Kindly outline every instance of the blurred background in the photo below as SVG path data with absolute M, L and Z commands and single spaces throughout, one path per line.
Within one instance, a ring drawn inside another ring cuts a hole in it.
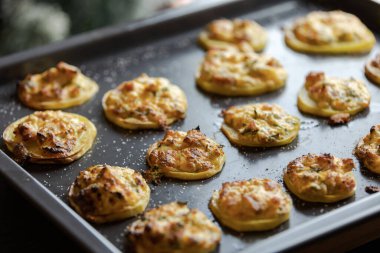
M 102 27 L 152 16 L 173 8 L 180 8 L 187 5 L 204 4 L 221 0 L 0 0 L 0 56 L 2 56 L 33 47 L 64 39 L 70 36 Z

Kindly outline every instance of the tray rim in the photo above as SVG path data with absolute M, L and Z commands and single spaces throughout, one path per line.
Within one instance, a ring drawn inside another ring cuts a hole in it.
M 52 219 L 62 230 L 68 234 L 85 249 L 91 252 L 120 252 L 120 250 L 66 204 L 18 164 L 9 157 L 4 151 L 0 149 L 0 174 L 15 188 L 38 208 Z M 272 236 L 270 241 L 266 240 L 249 246 L 240 252 L 244 253 L 258 251 L 263 252 L 276 252 L 288 250 L 353 224 L 380 212 L 380 194 L 377 193 L 339 208 L 328 213 L 323 214 L 293 228 Z M 189 15 L 195 15 L 201 11 L 206 11 L 212 8 L 234 6 L 240 3 L 246 3 L 252 0 L 223 0 L 218 2 L 189 6 L 177 9 L 160 11 L 151 17 L 135 21 L 108 26 L 79 34 L 58 42 L 40 46 L 23 51 L 0 57 L 0 70 L 19 64 L 25 61 L 47 56 L 54 53 L 85 45 L 91 42 L 113 37 L 121 34 L 128 33 L 150 26 L 169 21 Z M 297 2 L 301 0 L 293 0 Z

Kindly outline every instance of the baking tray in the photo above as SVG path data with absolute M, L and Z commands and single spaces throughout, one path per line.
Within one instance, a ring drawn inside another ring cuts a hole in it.
M 25 165 L 21 167 L 10 159 L 4 152 L 0 150 L 0 173 L 6 178 L 88 251 L 95 252 L 108 252 L 129 251 L 125 237 L 126 228 L 134 219 L 102 225 L 89 224 L 76 214 L 67 204 L 67 190 L 80 171 L 94 164 L 105 163 L 130 167 L 142 172 L 146 169 L 145 154 L 147 147 L 165 135 L 162 131 L 128 131 L 114 126 L 105 119 L 101 106 L 101 98 L 106 91 L 117 86 L 122 81 L 132 79 L 144 72 L 152 76 L 164 76 L 180 86 L 186 93 L 189 103 L 188 115 L 185 120 L 173 125 L 173 129 L 187 130 L 199 126 L 203 132 L 225 146 L 227 161 L 221 173 L 208 180 L 187 182 L 165 179 L 158 185 L 151 185 L 152 193 L 149 208 L 175 200 L 188 202 L 189 206 L 198 208 L 213 220 L 212 215 L 207 206 L 212 191 L 218 189 L 223 182 L 258 177 L 267 177 L 282 183 L 282 173 L 288 162 L 306 153 L 331 153 L 340 157 L 353 157 L 352 151 L 358 140 L 368 132 L 371 126 L 380 122 L 380 89 L 366 80 L 363 74 L 363 63 L 380 49 L 378 44 L 370 55 L 348 56 L 313 56 L 296 53 L 284 45 L 282 27 L 298 17 L 316 9 L 334 8 L 328 5 L 307 1 L 248 0 L 227 2 L 218 5 L 198 6 L 171 11 L 145 20 L 98 30 L 58 43 L 20 53 L 0 59 L 0 130 L 15 120 L 33 112 L 18 101 L 16 94 L 16 81 L 26 74 L 41 71 L 63 60 L 80 67 L 84 73 L 98 82 L 100 89 L 95 98 L 81 106 L 66 110 L 84 115 L 94 122 L 98 130 L 98 135 L 92 150 L 79 160 L 68 165 Z M 194 78 L 195 72 L 205 52 L 196 44 L 197 35 L 207 22 L 220 17 L 237 17 L 253 19 L 259 22 L 268 30 L 270 40 L 264 52 L 277 57 L 289 73 L 286 87 L 278 91 L 257 97 L 231 98 L 210 95 L 196 88 Z M 380 211 L 380 194 L 368 195 L 363 189 L 368 185 L 380 186 L 380 177 L 362 169 L 355 158 L 356 167 L 355 174 L 358 185 L 356 195 L 350 199 L 333 204 L 311 204 L 300 201 L 292 195 L 294 206 L 289 221 L 269 232 L 237 233 L 223 227 L 223 237 L 217 252 L 274 252 L 288 250 L 311 241 L 323 242 L 323 238 L 332 234 L 348 232 L 347 226 L 371 223 L 368 219 L 375 219 Z M 218 113 L 225 107 L 253 102 L 267 102 L 280 104 L 290 113 L 299 117 L 303 123 L 297 140 L 284 147 L 263 149 L 251 148 L 239 148 L 231 145 L 219 129 L 222 121 Z M 324 120 L 301 114 L 296 107 L 296 95 L 307 73 L 314 70 L 324 71 L 329 75 L 346 77 L 352 76 L 365 80 L 372 95 L 371 108 L 355 117 L 347 126 L 331 127 Z M 2 149 L 6 152 L 3 142 Z

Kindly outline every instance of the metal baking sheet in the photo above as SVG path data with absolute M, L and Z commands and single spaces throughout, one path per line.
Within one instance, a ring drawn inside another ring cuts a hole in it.
M 218 252 L 223 253 L 240 251 L 251 252 L 258 250 L 265 252 L 285 250 L 380 212 L 380 194 L 368 195 L 363 189 L 368 185 L 380 186 L 380 177 L 373 174 L 362 168 L 352 154 L 352 150 L 360 138 L 368 132 L 371 126 L 380 122 L 380 89 L 365 79 L 363 72 L 364 62 L 380 50 L 378 43 L 370 55 L 348 56 L 312 56 L 297 53 L 286 47 L 283 41 L 282 27 L 312 10 L 326 8 L 308 1 L 246 1 L 225 2 L 221 5 L 175 11 L 125 26 L 118 26 L 96 31 L 59 43 L 0 59 L 0 130 L 4 130 L 7 125 L 19 118 L 33 112 L 18 101 L 16 94 L 16 81 L 28 72 L 40 71 L 62 60 L 78 66 L 87 75 L 94 79 L 101 87 L 96 97 L 84 105 L 66 110 L 86 116 L 97 126 L 98 134 L 92 150 L 79 160 L 68 165 L 23 165 L 22 169 L 1 151 L 0 156 L 0 172 L 57 223 L 90 251 L 103 252 L 128 251 L 125 236 L 126 227 L 135 219 L 101 225 L 88 224 L 67 206 L 67 189 L 80 171 L 94 164 L 109 164 L 130 167 L 142 172 L 146 169 L 145 154 L 148 147 L 164 135 L 163 131 L 127 131 L 113 125 L 105 119 L 101 105 L 103 94 L 123 81 L 135 78 L 141 73 L 166 77 L 185 91 L 189 104 L 188 114 L 185 120 L 173 125 L 173 129 L 188 130 L 198 126 L 206 134 L 225 146 L 227 161 L 221 173 L 207 180 L 188 182 L 165 179 L 158 185 L 151 185 L 152 193 L 148 208 L 176 200 L 188 202 L 189 206 L 201 209 L 210 219 L 214 219 L 207 206 L 212 191 L 219 189 L 223 182 L 247 179 L 254 177 L 267 178 L 282 182 L 282 173 L 288 162 L 306 153 L 331 153 L 337 156 L 354 158 L 356 165 L 357 190 L 355 197 L 333 204 L 312 204 L 301 201 L 292 195 L 294 206 L 289 221 L 269 232 L 237 233 L 222 226 L 223 236 Z M 207 22 L 220 17 L 236 17 L 254 19 L 269 31 L 269 42 L 264 53 L 275 56 L 283 64 L 289 75 L 286 87 L 278 91 L 257 97 L 229 98 L 211 95 L 199 90 L 195 84 L 195 72 L 205 52 L 196 44 L 197 35 Z M 291 144 L 283 147 L 262 149 L 254 148 L 240 148 L 231 145 L 219 129 L 222 122 L 219 112 L 229 106 L 255 102 L 277 103 L 303 121 L 298 138 Z M 297 91 L 302 87 L 306 74 L 311 71 L 325 71 L 328 75 L 359 78 L 365 81 L 372 95 L 371 109 L 357 115 L 347 126 L 330 127 L 325 120 L 302 114 L 298 111 L 296 104 Z

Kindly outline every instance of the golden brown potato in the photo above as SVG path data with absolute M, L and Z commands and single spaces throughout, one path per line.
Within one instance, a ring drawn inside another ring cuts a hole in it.
M 76 67 L 63 62 L 59 62 L 56 67 L 53 67 L 39 74 L 29 75 L 23 80 L 19 82 L 18 89 L 18 95 L 20 100 L 29 107 L 40 110 L 49 109 L 62 109 L 83 104 L 93 97 L 98 90 L 98 85 L 88 77 L 82 74 L 80 70 Z
M 352 159 L 341 159 L 328 154 L 319 155 L 309 154 L 298 158 L 289 163 L 284 173 L 284 181 L 289 190 L 302 200 L 313 202 L 326 202 L 324 203 L 334 202 L 351 197 L 355 194 L 356 184 L 355 178 L 353 173 L 354 163 Z
M 237 145 L 256 147 L 269 147 L 286 145 L 292 142 L 297 137 L 300 126 L 300 122 L 298 118 L 287 113 L 279 106 L 274 104 L 259 103 L 257 104 L 251 104 L 240 106 L 233 106 L 222 112 L 224 119 L 221 129 L 222 131 L 231 142 Z
M 290 210 L 292 206 L 292 202 L 289 196 L 284 192 L 279 184 L 269 179 L 251 179 L 249 180 L 223 183 L 222 188 L 214 192 L 209 204 L 210 209 L 219 221 L 226 226 L 238 231 L 260 231 L 273 229 L 289 219 Z
M 285 28 L 285 41 L 288 46 L 296 51 L 308 53 L 329 54 L 365 53 L 369 52 L 373 47 L 376 41 L 372 32 L 354 15 L 340 11 L 332 11 L 328 12 L 318 11 L 313 11 L 306 16 L 298 19 L 289 27 Z
M 199 37 L 199 41 L 202 46 L 206 49 L 227 49 L 232 48 L 237 49 L 241 51 L 254 51 L 258 52 L 263 50 L 266 45 L 267 39 L 267 34 L 263 27 L 253 21 L 249 20 L 236 19 L 232 20 L 224 19 L 219 19 L 211 22 L 204 31 L 200 33 Z
M 298 95 L 298 107 L 300 111 L 322 117 L 330 117 L 339 114 L 349 113 L 352 116 L 369 107 L 370 101 L 370 94 L 364 82 L 354 79 L 355 78 L 345 79 L 332 77 L 328 77 L 322 72 L 312 72 L 307 75 L 304 87 L 301 90 Z
M 221 230 L 207 218 L 203 213 L 196 209 L 189 209 L 186 204 L 177 202 L 172 202 L 147 211 L 141 218 L 133 223 L 128 229 L 128 237 L 134 246 L 136 253 L 208 253 L 213 251 L 221 240 Z
M 379 147 L 380 143 L 380 125 L 371 126 L 370 133 L 360 140 L 354 151 L 354 153 L 363 164 L 367 168 L 371 171 L 375 173 L 380 174 L 380 151 Z
M 123 128 L 130 129 L 151 129 L 164 128 L 176 121 L 184 118 L 187 110 L 187 100 L 185 94 L 179 87 L 170 83 L 166 78 L 154 78 L 144 74 L 133 80 L 124 82 L 115 89 L 108 91 L 103 98 L 103 109 L 108 120 Z
M 89 167 L 85 170 L 80 172 L 75 181 L 71 186 L 69 190 L 69 203 L 75 210 L 79 214 L 84 218 L 92 222 L 98 223 L 102 223 L 125 219 L 141 213 L 145 210 L 150 198 L 150 189 L 141 174 L 127 167 L 123 167 L 104 165 L 97 165 Z
M 284 86 L 287 78 L 287 74 L 283 67 L 275 58 L 257 54 L 253 52 L 238 52 L 235 50 L 209 50 L 206 54 L 204 59 L 200 67 L 196 77 L 198 86 L 207 92 L 229 96 L 246 96 L 257 95 L 273 91 L 279 89 Z
M 3 133 L 3 138 L 7 147 L 13 154 L 16 160 L 22 162 L 26 161 L 33 163 L 69 163 L 78 159 L 91 148 L 97 133 L 95 126 L 86 118 L 80 115 L 72 113 L 68 113 L 60 111 L 38 111 L 16 121 L 8 126 Z
M 147 156 L 147 161 L 150 167 L 150 169 L 148 173 L 153 174 L 153 177 L 162 175 L 169 177 L 185 180 L 196 180 L 209 178 L 222 170 L 225 160 L 225 155 L 223 151 L 222 146 L 206 136 L 200 131 L 200 130 L 194 129 L 187 132 L 168 130 L 163 139 L 155 143 L 148 149 Z

